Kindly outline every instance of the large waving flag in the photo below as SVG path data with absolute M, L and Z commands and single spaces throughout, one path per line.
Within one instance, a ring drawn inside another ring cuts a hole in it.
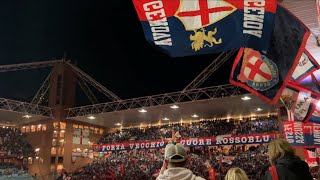
M 277 7 L 277 0 L 185 0 L 133 0 L 134 5 L 142 25 L 146 40 L 154 46 L 170 56 L 174 57 L 223 52 L 233 49 L 237 49 L 241 47 L 250 47 L 259 50 L 266 50 L 272 33 L 275 14 Z
M 270 43 L 267 51 L 258 51 L 247 48 L 241 48 L 234 62 L 230 78 L 231 84 L 241 87 L 261 98 L 271 104 L 276 104 L 278 101 L 288 81 L 290 80 L 295 69 L 305 48 L 306 42 L 310 34 L 310 32 L 308 28 L 287 10 L 280 6 L 278 6 L 274 24 L 274 28 Z

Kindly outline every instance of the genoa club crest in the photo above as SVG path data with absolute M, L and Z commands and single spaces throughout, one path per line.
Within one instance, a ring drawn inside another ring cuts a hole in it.
M 179 57 L 206 54 L 214 54 L 220 52 L 246 47 L 253 48 L 260 51 L 267 50 L 274 26 L 274 19 L 278 4 L 276 0 L 259 1 L 237 0 L 133 0 L 135 8 L 140 20 L 146 40 L 153 46 L 172 57 Z
M 254 50 L 247 47 L 244 51 L 244 56 L 242 66 L 238 78 L 241 82 L 248 83 L 246 84 L 256 90 L 263 91 L 269 89 L 277 84 L 279 80 L 278 69 L 276 65 L 272 60 L 268 59 L 265 55 L 261 55 L 260 52 Z

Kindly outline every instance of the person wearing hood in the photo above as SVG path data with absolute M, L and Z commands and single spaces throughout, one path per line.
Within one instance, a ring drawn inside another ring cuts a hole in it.
M 184 167 L 186 163 L 186 153 L 185 149 L 183 145 L 179 143 L 174 143 L 170 144 L 167 144 L 165 148 L 165 156 L 164 154 L 165 159 L 163 163 L 163 165 L 157 178 L 157 180 L 206 180 L 198 176 L 194 175 L 192 171 Z
M 265 175 L 264 180 L 311 180 L 313 179 L 311 173 L 310 173 L 308 164 L 297 156 L 295 154 L 293 147 L 284 139 L 275 139 L 269 144 L 268 149 L 269 163 L 270 161 L 271 166 Z

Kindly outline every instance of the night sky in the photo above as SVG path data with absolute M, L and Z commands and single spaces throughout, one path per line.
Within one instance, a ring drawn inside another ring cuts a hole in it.
M 155 49 L 146 42 L 142 29 L 131 0 L 101 1 L 75 0 L 58 0 L 50 1 L 36 0 L 32 1 L 22 0 L 15 1 L 2 1 L 0 5 L 0 64 L 11 64 L 56 59 L 60 59 L 65 55 L 83 70 L 114 93 L 123 99 L 177 91 L 181 90 L 191 82 L 204 68 L 210 64 L 217 54 L 177 58 L 171 58 Z M 49 69 L 38 69 L 18 72 L 10 72 L 2 73 L 0 77 L 0 97 L 30 102 L 48 74 Z M 232 64 L 231 59 L 207 81 L 203 86 L 227 84 Z M 78 98 L 77 105 L 83 105 L 89 103 L 86 99 Z

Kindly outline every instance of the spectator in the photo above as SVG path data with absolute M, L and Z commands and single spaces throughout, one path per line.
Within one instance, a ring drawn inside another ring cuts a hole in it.
M 1 151 L 5 152 L 7 156 L 15 157 L 26 156 L 33 156 L 34 154 L 34 150 L 30 144 L 28 142 L 25 134 L 22 134 L 20 130 L 8 127 L 0 127 L 0 151 Z
M 269 144 L 268 151 L 269 159 L 271 166 L 268 172 L 267 170 L 264 179 L 267 180 L 272 180 L 276 178 L 280 180 L 311 180 L 313 179 L 311 174 L 309 170 L 308 164 L 300 159 L 299 157 L 294 155 L 294 150 L 291 146 L 286 140 L 282 139 L 276 139 Z
M 249 179 L 244 171 L 245 170 L 240 169 L 242 168 L 234 167 L 236 168 L 230 168 L 227 173 L 225 177 L 225 180 L 249 180 Z
M 198 176 L 194 175 L 192 171 L 188 169 L 184 168 L 184 167 L 186 163 L 186 152 L 183 145 L 179 143 L 176 143 L 172 144 L 168 144 L 165 148 L 165 159 L 159 175 L 157 179 L 160 180 L 168 180 L 166 179 L 175 180 L 204 180 L 204 179 Z

